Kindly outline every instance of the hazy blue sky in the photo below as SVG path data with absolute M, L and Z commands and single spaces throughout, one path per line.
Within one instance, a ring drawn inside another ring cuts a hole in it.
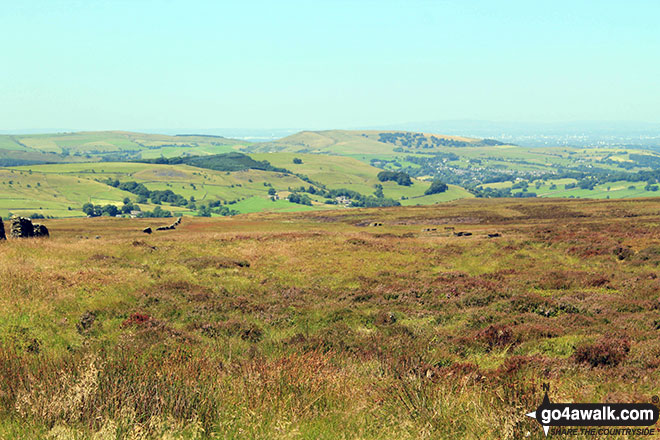
M 0 129 L 54 128 L 105 129 L 264 127 L 336 128 L 448 119 L 478 119 L 510 121 L 636 120 L 660 123 L 660 1 L 530 1 L 358 1 L 149 1 L 141 0 L 119 1 L 0 1 Z

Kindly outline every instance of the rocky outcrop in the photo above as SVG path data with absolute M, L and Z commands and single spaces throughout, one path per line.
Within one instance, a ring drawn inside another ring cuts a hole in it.
M 6 236 L 4 226 L 2 219 L 1 217 L 0 220 L 0 240 L 6 240 Z
M 13 216 L 10 220 L 10 234 L 12 238 L 28 238 L 34 236 L 34 227 L 30 219 L 16 216 Z
M 30 219 L 16 216 L 13 216 L 10 220 L 10 236 L 13 238 L 47 237 L 49 237 L 49 232 L 46 226 L 39 224 L 33 224 Z

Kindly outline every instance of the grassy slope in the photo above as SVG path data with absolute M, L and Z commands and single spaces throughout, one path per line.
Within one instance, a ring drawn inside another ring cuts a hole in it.
M 0 150 L 9 150 L 26 151 L 36 153 L 51 153 L 60 154 L 67 150 L 71 156 L 69 160 L 76 158 L 84 161 L 84 155 L 90 155 L 95 157 L 114 152 L 134 152 L 137 157 L 151 158 L 163 156 L 177 156 L 183 154 L 200 155 L 224 152 L 246 145 L 245 142 L 220 137 L 208 136 L 175 136 L 117 131 L 101 131 L 99 132 L 85 132 L 27 135 L 0 135 Z
M 306 175 L 332 188 L 350 188 L 365 194 L 373 193 L 378 169 L 368 165 L 371 159 L 395 159 L 405 165 L 412 165 L 404 160 L 407 155 L 421 155 L 415 148 L 405 152 L 394 152 L 395 145 L 378 142 L 379 131 L 330 130 L 318 132 L 302 132 L 273 143 L 247 145 L 248 149 L 256 151 L 285 150 L 299 153 L 255 154 L 255 157 Z M 89 161 L 108 153 L 127 152 L 132 155 L 148 158 L 167 156 L 214 154 L 247 147 L 245 143 L 223 138 L 204 136 L 171 136 L 124 132 L 84 132 L 60 134 L 0 136 L 0 157 L 19 157 L 23 159 Z M 264 181 L 275 179 L 279 191 L 302 184 L 298 179 L 252 173 L 234 174 L 224 179 L 220 174 L 211 175 L 204 171 L 206 179 L 198 179 L 189 172 L 184 172 L 185 177 L 171 179 L 167 176 L 132 175 L 128 168 L 142 169 L 137 164 L 103 165 L 103 173 L 123 179 L 128 177 L 145 182 L 150 189 L 170 189 L 183 195 L 205 201 L 217 198 L 228 201 L 255 198 L 251 203 L 242 204 L 246 212 L 251 212 L 258 206 L 283 209 L 282 203 L 266 204 Z M 461 160 L 453 163 L 463 167 L 500 167 L 522 171 L 542 171 L 577 163 L 589 164 L 608 156 L 617 161 L 628 161 L 628 153 L 653 154 L 647 151 L 596 148 L 590 149 L 555 148 L 528 148 L 512 146 L 476 147 L 459 148 L 439 147 L 424 151 L 451 152 L 459 155 Z M 23 214 L 40 207 L 50 215 L 66 215 L 68 206 L 76 208 L 82 198 L 98 202 L 113 201 L 117 194 L 107 197 L 98 195 L 98 188 L 77 188 L 69 198 L 70 188 L 80 183 L 76 180 L 75 184 L 62 181 L 63 189 L 59 197 L 41 193 L 41 189 L 0 186 L 0 216 L 11 210 Z M 593 191 L 551 189 L 545 183 L 537 190 L 530 186 L 541 197 L 623 198 L 642 196 L 659 196 L 660 192 L 646 192 L 639 188 L 630 191 L 624 181 L 607 191 L 605 184 Z M 403 204 L 433 203 L 472 196 L 461 188 L 453 187 L 446 193 L 423 198 L 423 193 L 428 183 L 416 181 L 411 188 L 401 187 L 392 182 L 383 183 L 385 196 L 397 199 L 407 197 Z M 57 165 L 68 175 L 89 179 L 100 178 L 84 171 L 101 166 Z M 293 156 L 304 156 L 303 165 L 293 165 Z M 331 153 L 332 155 L 305 154 L 298 151 Z M 189 183 L 202 184 L 202 188 L 193 188 Z M 57 154 L 65 150 L 70 154 L 66 157 Z M 612 165 L 599 164 L 598 166 L 615 169 Z M 474 139 L 446 137 L 466 141 Z M 481 164 L 469 163 L 476 158 Z M 24 185 L 30 184 L 30 180 L 26 178 Z
M 381 158 L 403 162 L 405 156 L 431 152 L 454 153 L 460 156 L 463 167 L 468 167 L 470 159 L 482 160 L 482 166 L 489 167 L 499 166 L 509 169 L 529 171 L 547 170 L 578 163 L 588 165 L 609 156 L 616 161 L 627 161 L 627 153 L 638 154 L 659 155 L 647 150 L 638 150 L 615 148 L 580 148 L 562 147 L 532 148 L 509 145 L 497 146 L 451 147 L 439 146 L 429 149 L 408 149 L 404 152 L 393 151 L 396 146 L 378 141 L 378 134 L 387 131 L 367 131 L 329 130 L 316 132 L 306 131 L 269 143 L 251 145 L 245 148 L 251 151 L 260 152 L 295 152 L 324 153 L 352 157 L 367 163 L 371 160 Z M 436 137 L 473 142 L 477 139 L 440 135 Z M 599 164 L 598 167 L 616 169 L 613 165 Z
M 236 201 L 251 198 L 266 200 L 268 188 L 263 183 L 270 183 L 277 191 L 285 191 L 289 187 L 305 185 L 303 181 L 291 175 L 255 170 L 228 173 L 196 168 L 185 165 L 160 165 L 152 164 L 103 162 L 93 163 L 45 165 L 0 169 L 7 177 L 7 182 L 11 177 L 15 183 L 10 187 L 7 183 L 0 185 L 0 215 L 7 215 L 8 211 L 23 214 L 38 212 L 48 215 L 66 216 L 83 215 L 79 210 L 81 205 L 91 200 L 95 204 L 115 203 L 119 205 L 125 196 L 135 201 L 136 196 L 95 181 L 110 178 L 126 181 L 136 181 L 144 184 L 151 190 L 170 190 L 187 198 L 194 197 L 199 203 L 214 200 Z M 271 207 L 282 209 L 281 204 L 269 205 L 264 203 L 264 208 Z M 186 208 L 167 207 L 167 209 L 187 212 Z M 253 212 L 254 203 L 241 212 Z M 77 212 L 66 211 L 68 206 L 72 206 Z M 152 209 L 152 206 L 145 204 L 142 209 Z M 44 207 L 42 211 L 34 211 L 38 207 Z M 32 187 L 29 191 L 25 188 L 28 184 Z M 35 186 L 40 181 L 41 187 Z
M 267 160 L 275 166 L 287 168 L 295 173 L 306 175 L 315 181 L 322 183 L 331 189 L 348 188 L 368 195 L 373 193 L 375 184 L 382 184 L 384 195 L 397 200 L 406 197 L 411 200 L 401 200 L 402 204 L 431 204 L 441 201 L 445 201 L 468 197 L 473 197 L 470 193 L 457 186 L 451 186 L 447 192 L 430 196 L 422 196 L 431 183 L 415 179 L 413 185 L 409 187 L 401 186 L 394 182 L 380 182 L 377 178 L 377 173 L 383 170 L 371 166 L 350 157 L 295 153 L 263 153 L 259 154 L 249 154 L 257 160 Z M 302 164 L 293 164 L 294 157 L 302 160 Z
M 577 188 L 566 189 L 565 184 L 576 183 L 575 179 L 567 179 L 552 179 L 540 181 L 541 185 L 536 189 L 535 181 L 529 186 L 528 191 L 536 193 L 538 197 L 549 198 L 559 198 L 616 199 L 629 198 L 652 197 L 660 197 L 660 192 L 656 191 L 645 191 L 646 182 L 617 181 L 596 185 L 594 190 L 588 190 Z M 500 182 L 483 185 L 484 187 L 499 188 L 510 188 L 513 182 Z M 512 191 L 514 194 L 520 192 L 520 188 Z M 553 184 L 557 187 L 551 190 Z
M 27 216 L 37 213 L 44 215 L 61 217 L 80 216 L 85 215 L 79 210 L 83 204 L 89 202 L 96 204 L 119 204 L 126 197 L 134 198 L 134 195 L 92 180 L 71 175 L 64 175 L 49 173 L 29 172 L 25 170 L 0 169 L 0 216 L 5 217 L 10 213 Z M 142 208 L 146 210 L 152 210 L 155 205 L 143 204 Z
M 263 184 L 268 182 L 285 198 L 289 187 L 294 188 L 310 185 L 292 175 L 256 170 L 241 171 L 229 173 L 196 168 L 186 165 L 165 165 L 117 162 L 35 165 L 2 169 L 8 180 L 12 177 L 14 185 L 0 184 L 0 215 L 6 216 L 8 212 L 24 215 L 39 212 L 45 215 L 64 216 L 82 215 L 79 207 L 88 201 L 97 204 L 115 203 L 119 205 L 126 196 L 135 201 L 134 195 L 107 186 L 95 181 L 110 178 L 143 183 L 151 190 L 170 190 L 187 198 L 194 197 L 196 201 L 202 203 L 214 200 L 237 201 L 231 208 L 243 213 L 252 212 L 260 209 L 280 211 L 295 210 L 307 210 L 312 208 L 291 204 L 285 201 L 271 202 L 267 196 L 268 187 Z M 298 165 L 292 164 L 294 154 L 278 154 L 253 154 L 257 160 L 267 159 L 275 166 L 287 168 L 296 173 L 304 174 L 332 188 L 347 188 L 371 195 L 378 181 L 376 175 L 380 170 L 353 159 L 336 156 L 302 155 L 304 164 Z M 453 186 L 445 193 L 426 197 L 422 197 L 430 183 L 416 180 L 412 187 L 404 187 L 392 182 L 383 183 L 385 196 L 397 199 L 408 197 L 401 204 L 428 204 L 471 196 L 468 192 Z M 315 209 L 331 209 L 320 200 Z M 186 208 L 171 208 L 177 211 L 186 211 Z M 69 205 L 75 211 L 68 211 Z
M 250 145 L 247 150 L 257 152 L 287 152 L 320 153 L 347 155 L 363 154 L 381 156 L 394 154 L 393 149 L 397 147 L 391 144 L 378 142 L 378 133 L 386 133 L 394 131 L 367 131 L 345 130 L 326 130 L 324 131 L 304 131 L 273 142 Z M 442 138 L 468 141 L 476 141 L 476 139 L 441 135 L 433 135 Z
M 185 219 L 179 229 L 146 236 L 139 231 L 159 220 L 75 219 L 46 221 L 53 235 L 49 240 L 10 240 L 0 244 L 4 257 L 0 263 L 0 415 L 0 438 L 187 438 L 416 439 L 421 438 L 544 439 L 540 426 L 524 415 L 542 402 L 541 382 L 550 382 L 553 402 L 644 402 L 657 393 L 659 345 L 656 326 L 660 235 L 656 201 L 471 200 L 438 206 L 279 214 L 253 214 L 231 219 Z M 576 357 L 579 347 L 612 351 L 616 362 L 595 368 Z M 471 237 L 455 237 L 442 233 L 444 224 L 474 233 Z M 612 251 L 629 245 L 632 253 L 620 261 Z M 88 328 L 77 326 L 87 311 L 96 317 Z M 361 227 L 374 221 L 384 222 L 381 228 Z M 486 232 L 502 232 L 501 238 L 487 239 Z M 438 227 L 439 233 L 420 232 L 428 226 Z M 100 240 L 79 239 L 100 234 Z M 628 338 L 630 352 L 621 349 Z

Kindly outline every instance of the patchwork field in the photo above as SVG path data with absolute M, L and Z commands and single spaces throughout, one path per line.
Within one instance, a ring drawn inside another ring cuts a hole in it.
M 25 135 L 0 135 L 0 149 L 5 150 L 29 151 L 42 153 L 63 154 L 67 156 L 82 156 L 87 155 L 102 156 L 106 154 L 119 152 L 134 153 L 146 152 L 144 158 L 157 157 L 173 148 L 174 155 L 189 154 L 214 154 L 229 151 L 235 146 L 242 146 L 242 142 L 217 136 L 208 136 L 186 135 L 175 136 L 119 131 L 101 131 L 97 132 L 83 132 Z
M 660 154 L 653 150 L 627 147 L 529 147 L 505 144 L 492 139 L 477 139 L 437 134 L 390 131 L 326 130 L 322 131 L 305 131 L 271 142 L 249 142 L 215 136 L 191 135 L 174 136 L 116 131 L 0 136 L 0 166 L 99 180 L 100 176 L 131 177 L 155 191 L 175 189 L 165 176 L 151 176 L 137 171 L 155 168 L 158 164 L 169 163 L 177 167 L 187 160 L 190 166 L 203 167 L 203 162 L 227 153 L 245 153 L 257 161 L 267 161 L 275 167 L 291 171 L 295 175 L 269 174 L 254 175 L 254 167 L 241 174 L 232 174 L 222 177 L 222 171 L 212 178 L 209 171 L 200 172 L 206 179 L 190 181 L 195 185 L 201 182 L 205 188 L 186 186 L 179 188 L 181 195 L 208 202 L 238 203 L 237 212 L 246 213 L 256 210 L 308 210 L 304 207 L 285 206 L 281 203 L 269 204 L 268 188 L 253 183 L 272 183 L 281 199 L 311 182 L 329 189 L 346 189 L 359 192 L 364 197 L 372 196 L 377 185 L 382 185 L 382 197 L 394 199 L 403 205 L 431 204 L 470 197 L 496 197 L 611 198 L 657 197 L 660 178 Z M 14 203 L 19 199 L 14 188 L 0 187 L 0 216 L 15 212 L 24 215 L 40 206 L 49 216 L 82 215 L 81 210 L 64 212 L 79 199 L 79 195 L 53 201 L 50 193 L 41 198 L 39 191 L 30 191 L 32 204 Z M 379 182 L 376 175 L 384 169 L 408 174 L 414 183 L 410 188 L 393 182 Z M 431 196 L 423 196 L 433 179 L 448 184 L 449 191 Z M 317 209 L 329 209 L 328 200 L 311 193 L 309 197 Z M 82 190 L 93 204 L 97 187 Z M 192 213 L 196 211 L 174 208 L 170 210 Z M 180 170 L 180 176 L 191 174 L 190 170 Z M 150 164 L 136 164 L 138 160 L 155 162 Z M 522 183 L 529 186 L 526 191 L 519 187 Z M 120 204 L 123 198 L 108 200 Z M 565 187 L 565 181 L 573 183 L 572 187 Z
M 10 213 L 30 216 L 33 212 L 60 217 L 84 216 L 80 208 L 85 203 L 121 205 L 124 197 L 136 201 L 136 195 L 110 186 L 104 183 L 108 179 L 116 179 L 121 182 L 132 181 L 142 183 L 150 190 L 170 190 L 188 199 L 192 196 L 199 204 L 215 200 L 236 202 L 252 200 L 251 205 L 244 203 L 231 207 L 242 212 L 254 212 L 249 206 L 257 206 L 259 200 L 264 210 L 288 209 L 293 210 L 306 208 L 284 201 L 272 203 L 268 197 L 269 184 L 278 191 L 287 191 L 289 187 L 299 187 L 309 184 L 292 175 L 258 170 L 250 170 L 231 172 L 222 172 L 181 165 L 166 165 L 117 162 L 41 165 L 0 169 L 0 216 Z M 194 213 L 185 207 L 164 205 L 164 209 L 179 213 Z M 143 210 L 153 210 L 153 204 L 139 203 Z
M 649 402 L 658 392 L 660 357 L 659 322 L 660 202 L 653 199 L 616 200 L 466 199 L 435 206 L 248 214 L 230 218 L 184 218 L 179 229 L 144 235 L 143 227 L 160 225 L 159 220 L 106 218 L 45 220 L 52 238 L 1 241 L 0 288 L 0 438 L 122 438 L 397 439 L 444 438 L 492 439 L 545 438 L 539 425 L 524 415 L 537 407 L 542 399 L 541 383 L 549 383 L 553 402 Z
M 250 169 L 238 171 L 218 171 L 181 164 L 174 165 L 128 162 L 110 162 L 31 165 L 0 169 L 0 215 L 8 217 L 9 213 L 27 216 L 37 213 L 45 216 L 66 217 L 85 216 L 80 207 L 85 203 L 122 205 L 124 199 L 137 200 L 136 195 L 105 184 L 109 178 L 124 182 L 133 181 L 143 184 L 151 191 L 170 190 L 186 199 L 194 199 L 197 205 L 220 201 L 241 213 L 263 211 L 306 211 L 312 209 L 328 210 L 338 206 L 325 204 L 323 197 L 311 195 L 313 207 L 291 203 L 285 200 L 292 189 L 308 188 L 311 184 L 300 177 L 306 176 L 329 189 L 347 189 L 371 196 L 377 184 L 382 184 L 384 196 L 398 201 L 403 205 L 430 204 L 474 196 L 467 191 L 452 184 L 446 192 L 424 196 L 431 183 L 415 179 L 412 186 L 401 186 L 394 182 L 379 182 L 377 176 L 379 169 L 350 158 L 336 156 L 275 154 L 254 154 L 253 158 L 260 161 L 267 160 L 277 168 L 287 169 L 291 173 Z M 164 209 L 181 214 L 195 214 L 195 210 L 184 206 L 164 205 Z M 153 210 L 154 204 L 140 203 L 142 210 Z M 275 190 L 279 200 L 271 201 L 270 188 Z M 293 164 L 293 157 L 303 157 L 303 164 Z

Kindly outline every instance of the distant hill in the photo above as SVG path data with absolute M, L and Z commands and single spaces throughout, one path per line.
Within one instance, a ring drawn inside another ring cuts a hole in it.
M 103 160 L 110 161 L 129 160 L 188 155 L 195 156 L 229 152 L 246 145 L 246 142 L 216 136 L 198 135 L 179 135 L 175 136 L 118 131 L 101 131 L 97 132 L 79 132 L 71 133 L 16 135 L 0 135 L 0 165 L 8 166 L 18 164 L 97 161 Z
M 413 152 L 421 149 L 425 152 L 431 152 L 447 146 L 461 147 L 486 145 L 483 140 L 456 136 L 447 136 L 435 134 L 392 131 L 376 131 L 329 130 L 325 131 L 305 131 L 271 142 L 253 144 L 244 148 L 251 152 L 289 152 L 312 153 L 324 153 L 345 155 L 366 154 L 384 154 L 393 153 L 398 149 L 409 149 Z M 501 143 L 494 141 L 496 145 Z
M 133 182 L 145 191 L 170 191 L 175 194 L 162 207 L 177 213 L 197 214 L 201 206 L 212 207 L 214 215 L 224 215 L 217 208 L 229 207 L 232 213 L 281 210 L 344 209 L 344 205 L 359 206 L 379 206 L 431 204 L 468 197 L 543 197 L 624 198 L 660 196 L 660 154 L 649 150 L 620 147 L 525 147 L 505 144 L 496 140 L 392 130 L 328 130 L 324 131 L 303 131 L 272 142 L 253 143 L 215 136 L 193 134 L 167 135 L 114 131 L 0 136 L 0 216 L 15 213 L 25 215 L 80 216 L 82 203 L 122 205 L 125 197 L 150 211 L 161 202 L 128 190 L 121 183 Z M 402 185 L 394 181 L 380 181 L 377 174 L 384 170 L 410 176 L 412 185 Z M 433 180 L 449 185 L 447 191 L 425 195 Z

